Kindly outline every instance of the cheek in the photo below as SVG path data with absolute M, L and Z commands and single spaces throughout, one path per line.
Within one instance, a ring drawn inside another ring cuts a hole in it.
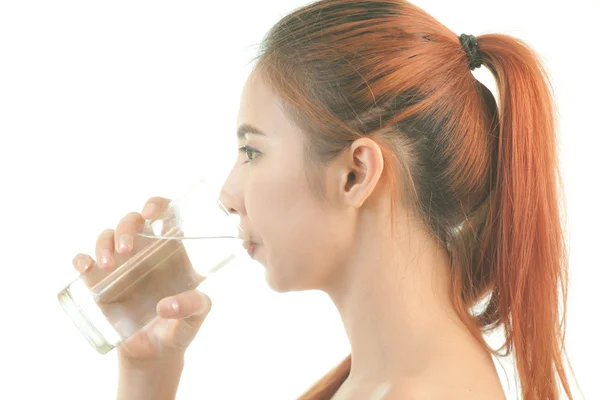
M 260 171 L 256 170 L 246 192 L 246 206 L 249 218 L 256 235 L 260 237 L 264 244 L 259 260 L 267 267 L 268 280 L 271 286 L 277 289 L 283 287 L 298 289 L 317 285 L 339 261 L 340 254 L 344 252 L 346 239 L 341 229 L 344 225 L 335 211 L 318 204 L 308 184 L 301 168 L 266 168 Z
M 256 234 L 268 245 L 273 245 L 287 243 L 293 243 L 301 239 L 304 235 L 304 227 L 308 221 L 315 220 L 315 207 L 301 168 L 297 166 L 282 163 L 278 165 L 285 165 L 285 168 L 262 165 L 252 171 L 245 194 L 248 217 Z
M 304 195 L 306 197 L 302 165 L 296 158 L 294 154 L 284 157 L 287 152 L 277 146 L 272 146 L 265 158 L 249 166 L 245 190 L 245 203 L 248 216 L 259 237 L 270 235 L 280 218 L 286 219 L 290 213 L 296 208 L 298 203 L 302 204 Z
M 267 281 L 272 288 L 281 292 L 293 290 L 307 290 L 323 288 L 343 265 L 348 246 L 344 236 L 337 233 L 339 226 L 327 224 L 327 216 L 318 217 L 318 211 L 310 212 L 303 210 L 301 214 L 309 217 L 297 219 L 290 216 L 288 220 L 293 228 L 289 229 L 281 228 L 280 234 L 274 235 L 272 239 L 267 245 L 264 252 L 259 261 L 266 267 Z

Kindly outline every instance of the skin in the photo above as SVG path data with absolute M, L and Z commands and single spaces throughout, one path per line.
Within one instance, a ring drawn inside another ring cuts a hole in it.
M 334 400 L 373 399 L 505 399 L 491 356 L 472 337 L 451 307 L 449 296 L 449 260 L 445 251 L 407 210 L 399 210 L 395 237 L 391 232 L 389 200 L 392 195 L 381 178 L 384 165 L 381 149 L 377 143 L 368 138 L 358 139 L 338 157 L 319 172 L 326 195 L 325 201 L 316 196 L 309 186 L 303 152 L 307 136 L 283 114 L 278 98 L 257 74 L 252 74 L 244 86 L 238 117 L 238 126 L 250 124 L 262 130 L 266 135 L 248 133 L 239 139 L 239 147 L 247 147 L 240 154 L 222 189 L 221 200 L 230 212 L 240 214 L 243 231 L 256 246 L 253 257 L 265 267 L 266 278 L 270 287 L 279 292 L 316 289 L 328 294 L 340 313 L 352 348 L 352 369 L 349 377 L 335 396 Z M 121 368 L 120 395 L 128 399 L 174 398 L 185 349 L 196 333 L 210 308 L 210 300 L 203 294 L 193 291 L 175 297 L 180 304 L 178 315 L 168 316 L 162 308 L 170 299 L 161 300 L 158 307 L 163 323 L 176 323 L 176 340 L 160 337 L 154 328 L 137 334 L 118 348 Z M 118 238 L 124 233 L 133 233 L 143 218 L 153 216 L 147 209 L 142 215 L 132 213 L 113 231 L 109 230 L 100 235 L 97 245 L 97 255 L 118 251 Z M 169 371 L 159 396 L 157 388 L 141 389 L 144 384 L 152 383 L 158 371 Z M 166 199 L 153 198 L 146 204 L 156 204 L 155 213 L 164 207 Z M 82 258 L 94 262 L 89 256 L 79 255 L 74 262 Z

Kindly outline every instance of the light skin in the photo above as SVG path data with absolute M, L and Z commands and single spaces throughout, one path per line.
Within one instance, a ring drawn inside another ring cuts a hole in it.
M 335 396 L 334 400 L 347 400 L 371 398 L 504 399 L 504 394 L 491 358 L 469 333 L 451 307 L 449 296 L 449 261 L 446 252 L 406 210 L 398 210 L 395 237 L 391 234 L 389 192 L 382 177 L 384 162 L 381 149 L 376 142 L 368 138 L 358 139 L 338 157 L 322 169 L 319 174 L 326 198 L 317 197 L 309 185 L 304 150 L 307 137 L 282 111 L 279 100 L 257 73 L 249 77 L 243 90 L 238 117 L 238 127 L 250 125 L 261 130 L 265 135 L 242 130 L 239 139 L 240 154 L 222 190 L 221 199 L 229 210 L 240 215 L 243 229 L 257 246 L 253 257 L 265 267 L 266 279 L 272 289 L 281 292 L 313 289 L 322 290 L 328 294 L 340 313 L 352 348 L 352 368 L 349 377 Z M 176 317 L 160 313 L 167 299 L 159 303 L 159 313 L 168 323 L 173 317 L 181 325 L 177 343 L 166 343 L 167 352 L 161 355 L 151 348 L 134 346 L 137 335 L 119 347 L 121 398 L 134 399 L 174 398 L 186 347 L 195 335 L 210 308 L 210 300 L 198 291 L 179 295 L 178 300 L 187 306 Z M 116 234 L 104 233 L 97 245 L 99 255 L 104 247 L 117 252 L 118 238 L 122 232 L 134 233 L 140 221 L 136 216 L 117 226 Z M 141 389 L 158 371 L 168 371 L 171 376 L 163 384 L 161 396 Z M 148 204 L 158 203 L 157 213 L 166 200 L 149 199 Z M 93 262 L 89 256 L 79 255 L 74 261 L 85 258 Z

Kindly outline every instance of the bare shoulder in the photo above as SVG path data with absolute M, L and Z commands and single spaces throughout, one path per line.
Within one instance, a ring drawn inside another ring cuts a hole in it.
M 405 382 L 390 383 L 381 397 L 374 398 L 373 400 L 468 400 L 479 400 L 483 399 L 490 400 L 507 400 L 504 392 L 496 387 L 480 388 L 459 387 L 455 385 L 448 385 L 431 383 L 427 384 L 408 384 Z
M 506 400 L 506 396 L 495 367 L 491 358 L 477 358 L 472 353 L 464 352 L 460 354 L 439 354 L 437 359 L 417 374 L 410 375 L 401 370 L 383 372 L 376 376 L 372 376 L 367 380 L 346 381 L 334 397 L 335 400 L 467 400 Z
M 451 383 L 433 379 L 427 380 L 411 381 L 405 378 L 396 380 L 391 379 L 375 385 L 371 382 L 356 382 L 350 385 L 347 381 L 336 393 L 332 399 L 339 400 L 444 400 L 506 400 L 504 392 L 501 386 L 476 384 L 470 385 Z

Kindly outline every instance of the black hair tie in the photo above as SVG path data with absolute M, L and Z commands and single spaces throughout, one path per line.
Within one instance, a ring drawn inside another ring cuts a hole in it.
M 469 66 L 471 70 L 478 68 L 482 65 L 482 59 L 481 55 L 478 50 L 478 42 L 476 37 L 472 35 L 464 34 L 460 34 L 460 41 L 463 48 L 466 52 L 469 60 Z

